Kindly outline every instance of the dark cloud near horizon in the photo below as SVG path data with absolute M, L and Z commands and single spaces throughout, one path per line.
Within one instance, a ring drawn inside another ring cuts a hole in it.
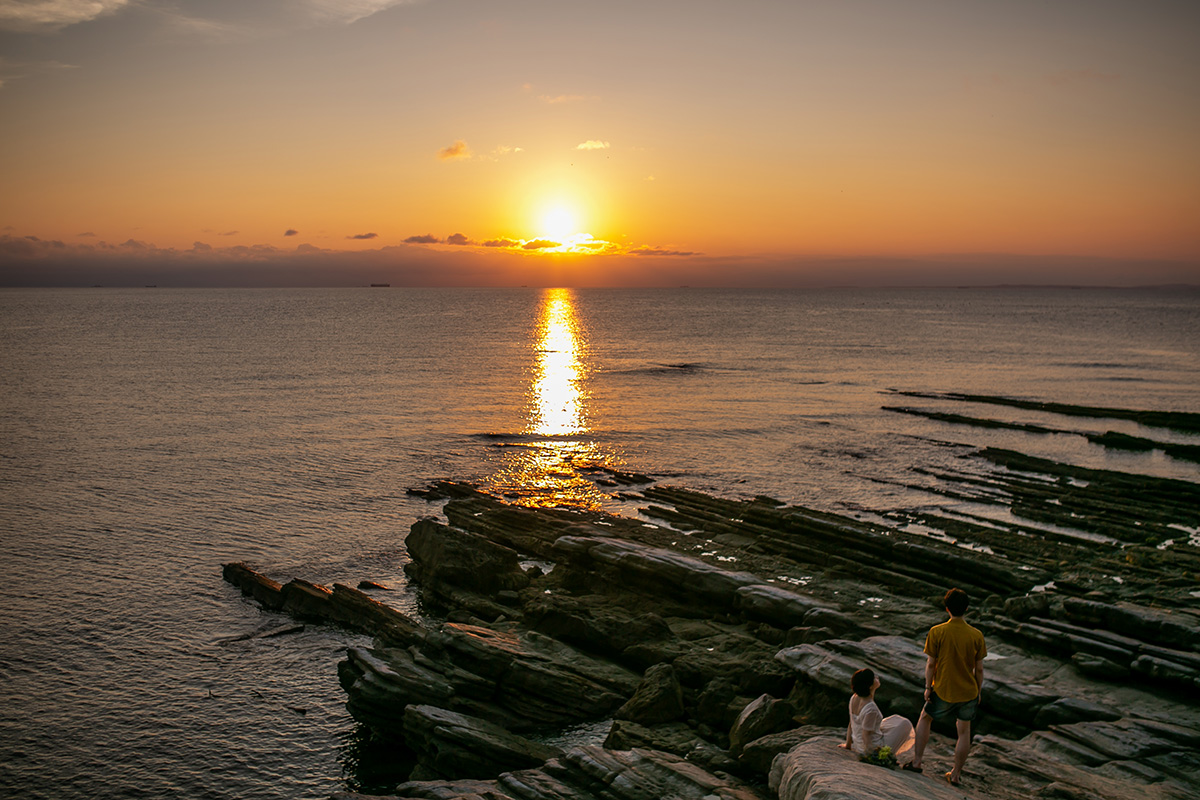
M 426 234 L 422 235 L 416 235 L 410 236 L 403 240 L 404 243 L 415 244 L 428 244 L 441 243 L 441 240 L 431 234 Z
M 1188 286 L 1187 292 L 1200 292 L 1200 260 L 1107 259 L 1098 257 L 967 254 L 917 258 L 881 257 L 770 258 L 706 257 L 652 259 L 617 252 L 602 257 L 603 268 L 562 273 L 560 259 L 531 257 L 517 248 L 483 253 L 469 248 L 416 248 L 397 245 L 363 249 L 323 249 L 306 243 L 290 248 L 259 244 L 218 247 L 199 242 L 186 249 L 162 248 L 132 238 L 118 245 L 104 241 L 65 242 L 0 233 L 0 286 L 165 286 L 214 287 L 359 286 L 385 281 L 395 286 L 527 286 L 565 285 L 581 286 L 793 288 L 838 287 L 1135 286 Z
M 692 251 L 669 250 L 655 247 L 642 247 L 628 251 L 631 255 L 644 256 L 689 256 L 700 255 Z
M 348 236 L 345 238 L 355 240 L 368 240 L 377 238 L 378 234 L 374 232 L 365 233 Z
M 472 243 L 468 237 L 461 233 L 454 233 L 447 237 L 446 243 L 452 245 L 469 245 Z
M 298 230 L 294 229 L 289 229 L 284 232 L 283 237 L 289 237 L 298 235 Z
M 483 247 L 496 248 L 505 248 L 517 246 L 520 242 L 510 239 L 502 238 L 500 239 L 494 239 L 483 242 Z
M 96 237 L 96 233 L 89 231 L 77 234 L 78 237 L 89 237 L 93 238 Z
M 522 245 L 522 249 L 529 250 L 544 249 L 557 247 L 561 246 L 561 243 L 555 241 L 543 239 L 536 239 L 525 243 Z

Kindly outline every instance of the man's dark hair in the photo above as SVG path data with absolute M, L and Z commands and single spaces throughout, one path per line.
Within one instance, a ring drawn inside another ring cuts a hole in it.
M 875 674 L 872 669 L 868 668 L 857 670 L 852 676 L 851 682 L 853 693 L 861 697 L 869 697 L 875 680 Z
M 952 588 L 944 595 L 944 606 L 952 616 L 962 616 L 967 610 L 969 606 L 969 599 L 966 592 L 957 588 Z

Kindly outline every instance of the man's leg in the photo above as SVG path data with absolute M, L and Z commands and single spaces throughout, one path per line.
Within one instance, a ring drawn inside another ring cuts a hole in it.
M 956 720 L 957 736 L 953 768 L 948 777 L 952 783 L 958 783 L 961 778 L 961 772 L 967 758 L 971 745 L 971 720 Z
M 912 764 L 913 768 L 918 768 L 922 765 L 923 753 L 931 733 L 932 717 L 922 709 L 915 731 L 914 754 Z

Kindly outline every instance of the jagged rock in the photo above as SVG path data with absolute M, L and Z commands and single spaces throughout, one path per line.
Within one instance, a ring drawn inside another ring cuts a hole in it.
M 762 583 L 761 579 L 749 573 L 726 570 L 703 561 L 677 552 L 629 541 L 578 536 L 564 536 L 555 541 L 554 550 L 561 559 L 583 564 L 588 567 L 607 567 L 623 584 L 655 593 L 675 594 L 693 601 L 724 608 L 732 608 L 738 588 Z
M 277 582 L 262 575 L 251 569 L 242 562 L 223 564 L 223 576 L 226 581 L 239 587 L 244 595 L 252 597 L 265 608 L 272 610 L 278 610 L 282 609 L 281 585 Z
M 602 718 L 620 706 L 635 691 L 640 677 L 623 667 L 589 655 L 537 633 L 494 629 L 448 622 L 435 631 L 426 631 L 421 644 L 407 648 L 348 648 L 348 658 L 339 665 L 339 679 L 349 696 L 348 707 L 356 718 L 378 730 L 403 735 L 404 708 L 409 705 L 427 703 L 494 722 L 516 731 Z
M 616 713 L 616 719 L 633 721 L 645 725 L 652 725 L 679 720 L 685 713 L 682 688 L 670 664 L 659 664 L 649 668 L 645 673 L 641 682 L 633 695 Z
M 520 590 L 529 584 L 530 579 L 520 567 L 518 554 L 513 549 L 493 542 L 481 536 L 448 526 L 427 518 L 419 520 L 413 525 L 405 543 L 412 561 L 405 565 L 405 572 L 424 588 L 434 588 L 444 582 L 482 594 L 493 595 L 502 590 Z
M 1012 597 L 1005 601 L 1003 606 L 1005 615 L 1017 620 L 1023 620 L 1033 616 L 1045 616 L 1049 613 L 1050 603 L 1050 597 L 1045 593 L 1039 593 Z
M 1083 674 L 1105 680 L 1112 681 L 1122 681 L 1130 676 L 1130 668 L 1104 658 L 1085 653 L 1076 653 L 1071 656 L 1071 660 Z
M 735 758 L 739 756 L 747 744 L 763 736 L 780 732 L 792 726 L 795 710 L 791 703 L 763 694 L 744 708 L 735 721 L 729 733 L 730 753 Z
M 447 778 L 493 778 L 506 771 L 535 767 L 562 755 L 561 750 L 536 743 L 511 733 L 502 727 L 477 718 L 428 705 L 411 705 L 406 708 L 403 720 L 406 746 L 418 753 L 422 763 L 433 772 Z
M 627 750 L 638 748 L 658 750 L 681 756 L 685 756 L 703 741 L 692 727 L 682 722 L 673 722 L 649 726 L 626 720 L 614 719 L 609 733 L 603 745 L 605 749 L 618 750 Z
M 1109 707 L 1076 698 L 1063 697 L 1039 709 L 1033 720 L 1033 728 L 1038 729 L 1045 729 L 1055 725 L 1086 721 L 1113 721 L 1121 718 L 1122 714 Z
M 1063 603 L 1063 611 L 1069 620 L 1092 627 L 1099 627 L 1136 639 L 1169 648 L 1192 650 L 1200 649 L 1200 629 L 1192 619 L 1186 622 L 1165 613 L 1129 605 L 1113 605 L 1077 598 L 1066 598 Z
M 494 781 L 412 782 L 396 786 L 395 797 L 440 800 L 713 800 L 765 800 L 766 796 L 732 777 L 720 777 L 676 755 L 650 750 L 611 751 L 596 747 L 579 747 L 569 751 L 562 758 L 549 761 L 542 768 L 506 773 Z
M 735 594 L 735 606 L 752 619 L 762 619 L 770 622 L 776 627 L 787 629 L 804 624 L 806 615 L 817 608 L 826 609 L 827 605 L 807 596 L 768 584 L 757 583 L 739 588 Z
M 224 565 L 223 573 L 226 580 L 240 587 L 244 593 L 259 601 L 266 608 L 285 611 L 298 618 L 342 626 L 378 637 L 387 642 L 413 643 L 420 640 L 423 635 L 422 627 L 402 613 L 379 602 L 360 591 L 341 584 L 335 584 L 332 590 L 305 580 L 295 579 L 283 586 L 251 569 L 242 562 Z
M 768 775 L 773 761 L 775 757 L 790 750 L 801 743 L 815 737 L 844 736 L 844 730 L 824 726 L 805 725 L 782 732 L 763 736 L 746 744 L 738 758 L 739 762 L 747 772 L 759 775 Z
M 528 602 L 524 609 L 526 623 L 537 631 L 593 652 L 619 657 L 636 647 L 638 653 L 647 653 L 656 645 L 666 645 L 675 638 L 669 626 L 658 614 L 651 612 L 631 614 L 626 607 L 602 596 L 572 597 L 560 595 L 541 595 Z

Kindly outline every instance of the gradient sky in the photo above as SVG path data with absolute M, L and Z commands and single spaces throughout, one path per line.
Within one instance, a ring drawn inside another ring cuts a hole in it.
M 776 2 L 501 0 L 0 0 L 0 284 L 117 281 L 118 267 L 130 282 L 351 284 L 374 279 L 408 283 L 635 285 L 807 285 L 813 283 L 1200 282 L 1200 3 L 1190 0 L 837 0 Z

